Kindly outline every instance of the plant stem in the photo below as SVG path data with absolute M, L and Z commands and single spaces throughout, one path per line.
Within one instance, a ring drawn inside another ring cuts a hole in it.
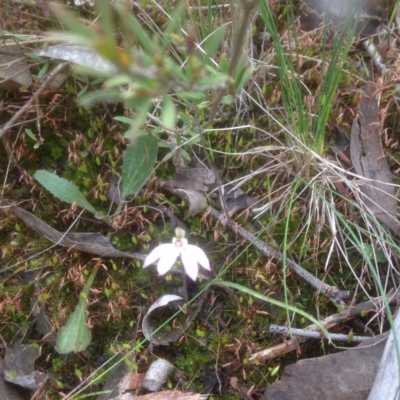
M 182 265 L 181 267 L 182 283 L 183 284 L 184 296 L 184 300 L 187 307 L 188 301 L 188 294 L 187 285 L 186 274 L 184 269 Z

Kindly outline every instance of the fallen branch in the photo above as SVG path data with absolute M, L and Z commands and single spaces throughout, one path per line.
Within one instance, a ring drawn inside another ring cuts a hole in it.
M 359 316 L 364 312 L 375 311 L 377 302 L 383 305 L 383 297 L 379 297 L 372 300 L 367 301 L 354 306 L 351 306 L 342 312 L 336 313 L 326 318 L 326 319 L 320 323 L 325 327 L 329 328 L 338 324 Z M 301 343 L 305 342 L 308 339 L 304 337 L 295 337 L 291 339 L 273 347 L 265 349 L 253 354 L 249 358 L 249 363 L 253 363 L 256 361 L 263 361 L 279 357 L 289 352 L 297 349 Z M 400 300 L 400 292 L 398 292 L 394 295 L 388 294 L 385 296 L 390 304 L 394 303 Z M 314 331 L 319 331 L 319 328 L 314 324 L 313 324 L 305 328 L 305 330 Z
M 320 339 L 328 339 L 324 335 L 319 332 L 307 330 L 305 329 L 289 328 L 282 326 L 271 324 L 269 330 L 270 333 L 275 333 L 285 335 L 290 334 L 296 336 L 300 336 L 305 338 Z M 365 336 L 356 336 L 341 334 L 330 333 L 330 338 L 334 341 L 358 342 L 362 342 L 371 337 Z
M 351 292 L 339 290 L 323 282 L 304 269 L 299 265 L 290 259 L 286 258 L 286 263 L 289 269 L 298 276 L 303 279 L 320 292 L 329 297 L 333 303 L 337 306 L 340 304 L 341 300 L 348 298 Z M 210 206 L 207 206 L 207 210 L 211 215 L 222 223 L 228 226 L 235 232 L 248 241 L 265 255 L 268 257 L 273 258 L 281 262 L 283 261 L 283 254 L 269 246 L 255 236 L 251 233 L 236 224 L 230 220 L 227 220 L 225 216 Z

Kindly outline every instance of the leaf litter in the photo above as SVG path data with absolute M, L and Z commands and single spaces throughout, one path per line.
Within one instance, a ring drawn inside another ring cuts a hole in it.
M 31 213 L 23 209 L 0 197 L 1 200 L 29 227 L 39 234 L 57 245 L 80 251 L 105 257 L 127 258 L 144 261 L 145 255 L 142 254 L 117 250 L 105 236 L 99 234 L 87 233 L 61 233 Z

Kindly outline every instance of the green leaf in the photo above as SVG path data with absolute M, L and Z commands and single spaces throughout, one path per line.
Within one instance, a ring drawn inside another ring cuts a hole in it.
M 177 8 L 175 12 L 171 15 L 171 18 L 166 30 L 163 36 L 164 39 L 159 53 L 163 54 L 165 53 L 170 43 L 170 40 L 165 40 L 165 38 L 170 38 L 171 34 L 174 32 L 178 32 L 181 30 L 183 17 L 183 13 L 184 13 L 186 9 L 185 5 L 182 2 Z
M 216 86 L 221 84 L 222 83 L 226 84 L 227 83 L 229 78 L 227 75 L 221 74 L 215 74 L 215 75 L 199 78 L 196 82 L 197 85 L 201 86 L 205 86 L 207 87 L 216 85 Z
M 123 157 L 121 193 L 122 199 L 126 198 L 126 196 L 138 193 L 153 171 L 153 167 L 157 157 L 157 151 L 158 143 L 157 139 L 149 135 L 140 135 L 135 141 L 135 142 L 128 146 L 126 151 Z
M 109 46 L 115 49 L 118 47 L 115 41 L 114 35 L 116 30 L 114 26 L 113 20 L 113 16 L 109 0 L 98 0 L 95 5 L 95 7 L 99 15 L 101 28 L 103 33 L 102 41 L 107 41 Z
M 133 34 L 133 36 L 148 54 L 154 55 L 159 54 L 156 50 L 155 42 L 148 36 L 146 32 L 142 27 L 138 20 L 127 10 L 126 6 L 117 3 L 116 7 L 121 19 L 122 24 L 125 30 L 126 31 Z
M 48 69 L 49 65 L 49 63 L 45 63 L 39 72 L 37 76 L 38 79 L 44 78 L 43 77 L 46 73 Z
M 73 313 L 69 317 L 66 325 L 61 330 L 57 338 L 56 349 L 60 354 L 66 354 L 72 352 L 80 352 L 86 350 L 91 341 L 91 332 L 87 325 L 88 316 L 86 311 L 88 304 L 88 299 L 87 301 L 88 294 L 94 280 L 98 268 L 94 269 L 89 278 L 80 295 L 80 300 Z
M 223 26 L 214 31 L 213 33 L 207 40 L 205 45 L 206 57 L 206 63 L 210 65 L 213 65 L 212 60 L 219 46 L 220 46 L 224 36 L 225 32 L 225 26 Z
M 79 207 L 84 208 L 91 212 L 91 213 L 96 214 L 97 210 L 88 202 L 80 190 L 75 185 L 70 182 L 51 173 L 45 170 L 38 170 L 34 175 L 35 179 L 55 196 L 61 200 L 70 204 L 76 203 Z
M 387 262 L 387 259 L 383 251 L 378 249 L 374 249 L 372 245 L 370 244 L 368 244 L 364 246 L 364 252 L 362 252 L 363 256 L 367 259 L 374 259 L 374 257 L 377 262 L 385 263 L 383 262 Z
M 111 89 L 125 85 L 128 85 L 132 83 L 132 77 L 129 76 L 124 74 L 119 74 L 117 75 L 112 77 L 108 79 L 104 82 L 103 87 L 106 89 Z
M 188 127 L 192 125 L 191 121 L 189 119 L 184 112 L 179 111 L 178 114 L 178 119 L 179 119 Z
M 132 124 L 134 121 L 133 119 L 123 116 L 116 116 L 118 117 L 114 117 L 113 119 L 120 122 L 128 124 Z
M 176 110 L 174 105 L 171 99 L 168 95 L 164 95 L 162 102 L 162 122 L 165 127 L 170 128 L 174 128 L 175 124 L 176 116 Z
M 223 56 L 222 54 L 219 61 L 220 65 L 220 69 L 223 74 L 228 74 L 229 68 L 229 62 L 228 62 L 226 57 L 223 53 Z
M 152 103 L 150 100 L 140 100 L 140 98 L 136 98 L 142 103 L 137 112 L 135 116 L 135 118 L 131 124 L 130 130 L 125 133 L 124 137 L 133 141 L 134 141 L 140 132 L 141 131 L 139 131 L 141 127 L 147 120 L 147 113 Z
M 69 11 L 63 6 L 53 3 L 49 6 L 56 16 L 68 29 L 75 36 L 80 39 L 78 43 L 87 44 L 92 44 L 94 41 L 96 36 L 93 30 L 88 29 L 87 27 L 80 22 L 77 16 Z
M 243 87 L 252 74 L 253 72 L 253 68 L 251 67 L 247 67 L 242 70 L 240 76 L 239 74 L 238 78 L 235 82 L 235 92 L 237 93 L 241 92 L 240 91 Z
M 26 127 L 25 132 L 30 138 L 36 142 L 37 142 L 37 139 L 31 129 L 27 128 Z
M 95 103 L 99 101 L 109 102 L 116 101 L 121 99 L 121 91 L 116 89 L 115 90 L 103 91 L 105 90 L 94 91 L 84 95 L 83 97 L 79 99 L 79 104 L 85 107 L 89 107 L 93 105 Z
M 274 368 L 272 370 L 270 376 L 271 374 L 271 377 L 275 376 L 278 372 L 280 368 L 280 365 L 279 365 Z

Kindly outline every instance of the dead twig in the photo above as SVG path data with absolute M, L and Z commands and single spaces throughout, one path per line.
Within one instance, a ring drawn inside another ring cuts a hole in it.
M 333 314 L 320 323 L 325 327 L 331 327 L 338 324 L 359 316 L 364 312 L 372 310 L 376 310 L 376 304 L 380 302 L 383 306 L 383 299 L 387 298 L 390 305 L 400 300 L 400 292 L 398 292 L 394 295 L 388 294 L 384 297 L 379 297 L 359 304 L 351 307 L 341 312 Z M 295 337 L 291 339 L 273 347 L 265 349 L 253 354 L 249 358 L 249 363 L 253 363 L 256 361 L 263 361 L 279 357 L 289 352 L 297 349 L 301 343 L 305 342 L 308 339 L 304 337 Z M 308 331 L 319 331 L 318 325 L 312 324 L 304 329 Z
M 290 328 L 273 324 L 271 324 L 269 330 L 270 333 L 275 333 L 287 336 L 289 334 L 306 338 L 321 339 L 328 339 L 324 335 L 319 332 L 304 329 Z M 330 339 L 334 341 L 357 342 L 362 342 L 371 337 L 365 336 L 357 336 L 351 335 L 330 333 Z

